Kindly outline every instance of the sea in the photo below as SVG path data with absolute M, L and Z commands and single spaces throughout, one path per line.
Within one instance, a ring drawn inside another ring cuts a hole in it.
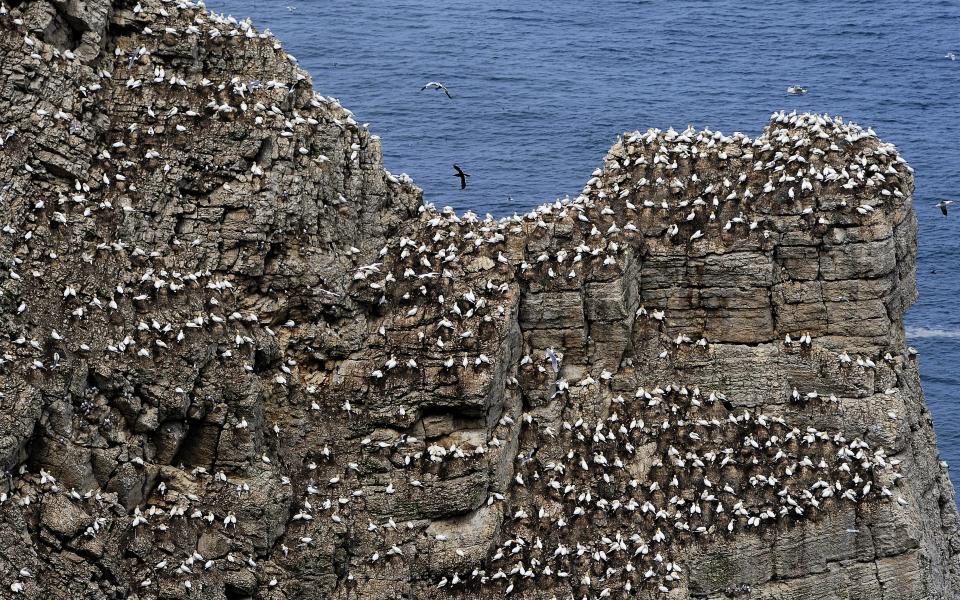
M 383 140 L 385 166 L 393 173 L 407 172 L 422 189 L 427 201 L 496 216 L 513 214 L 565 195 L 576 195 L 616 138 L 625 131 L 688 126 L 757 135 L 778 109 L 831 113 L 873 128 L 882 139 L 895 145 L 916 171 L 915 205 L 920 225 L 918 271 L 920 298 L 906 316 L 908 339 L 920 352 L 920 370 L 927 401 L 933 416 L 942 459 L 950 464 L 953 483 L 960 483 L 960 126 L 960 1 L 826 0 L 743 2 L 728 0 L 544 0 L 206 0 L 208 9 L 251 19 L 259 29 L 269 28 L 312 75 L 317 92 L 337 98 Z M 949 197 L 959 201 L 946 219 L 933 204 Z M 472 176 L 462 191 L 451 167 L 455 162 Z M 420 88 L 431 80 L 444 83 L 452 96 Z M 806 95 L 788 96 L 787 86 L 806 86 Z

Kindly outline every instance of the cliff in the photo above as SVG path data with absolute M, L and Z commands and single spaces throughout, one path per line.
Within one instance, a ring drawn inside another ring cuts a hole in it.
M 952 599 L 959 591 L 956 503 L 937 445 L 901 317 L 915 297 L 916 221 L 911 205 L 912 173 L 895 149 L 868 130 L 827 116 L 775 114 L 758 138 L 695 130 L 624 133 L 577 198 L 540 206 L 522 217 L 491 221 L 423 205 L 413 182 L 383 169 L 379 141 L 334 100 L 314 93 L 310 78 L 270 35 L 180 0 L 24 0 L 0 9 L 0 322 L 0 461 L 7 474 L 0 486 L 0 593 L 3 597 L 124 598 L 766 598 Z

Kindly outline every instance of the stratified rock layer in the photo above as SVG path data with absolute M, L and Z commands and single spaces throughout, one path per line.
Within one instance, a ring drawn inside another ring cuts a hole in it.
M 499 222 L 422 205 L 414 184 L 383 170 L 379 142 L 334 100 L 313 93 L 311 81 L 272 37 L 182 1 L 26 0 L 0 9 L 0 196 L 5 210 L 0 217 L 0 461 L 9 474 L 0 486 L 0 574 L 3 596 L 91 598 L 579 598 L 618 597 L 952 599 L 958 591 L 956 510 L 901 320 L 915 296 L 916 221 L 910 203 L 913 175 L 894 149 L 867 130 L 825 116 L 776 114 L 758 138 L 702 131 L 627 133 L 617 142 L 580 195 Z

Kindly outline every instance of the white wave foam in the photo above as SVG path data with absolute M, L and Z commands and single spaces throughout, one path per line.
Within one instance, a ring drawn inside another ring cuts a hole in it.
M 960 338 L 960 329 L 945 329 L 926 327 L 907 327 L 906 334 L 908 339 L 937 338 Z

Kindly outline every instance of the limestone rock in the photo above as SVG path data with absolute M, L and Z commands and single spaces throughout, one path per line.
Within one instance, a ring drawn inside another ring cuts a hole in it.
M 43 526 L 59 536 L 65 538 L 72 538 L 76 536 L 92 523 L 92 518 L 81 508 L 75 505 L 62 495 L 55 495 L 44 501 L 41 511 L 41 521 Z

